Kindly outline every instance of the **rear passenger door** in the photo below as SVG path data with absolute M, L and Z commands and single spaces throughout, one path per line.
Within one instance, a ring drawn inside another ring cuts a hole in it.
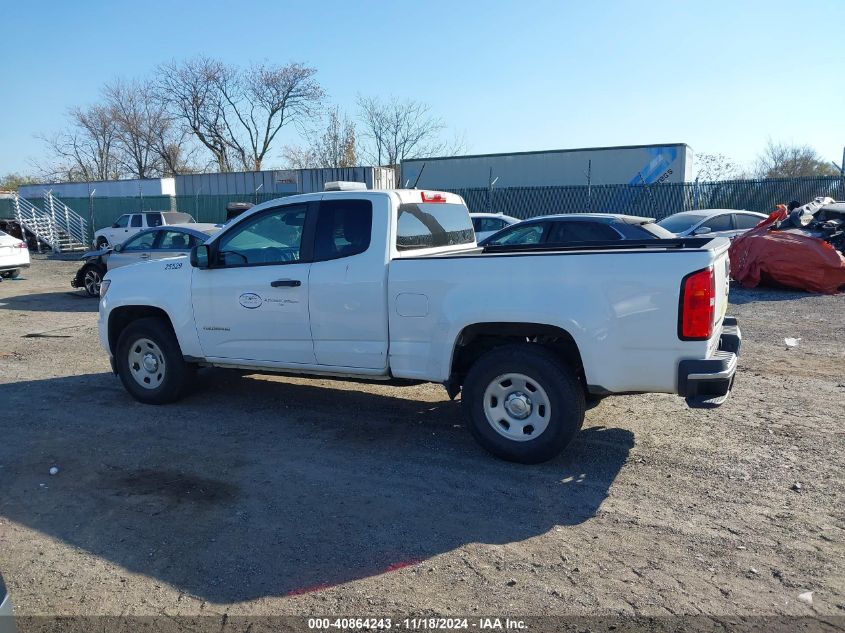
M 735 235 L 740 235 L 753 228 L 764 219 L 750 214 L 742 213 L 734 214 Z
M 309 309 L 315 356 L 319 365 L 378 370 L 386 370 L 388 345 L 387 278 L 387 232 L 389 225 L 389 200 L 385 197 L 324 199 L 320 202 L 314 235 L 314 251 L 309 277 Z
M 158 230 L 159 239 L 151 253 L 151 258 L 155 259 L 159 259 L 187 254 L 193 246 L 203 243 L 197 238 L 189 234 L 183 232 L 172 230 Z
M 726 237 L 733 238 L 735 231 L 733 221 L 733 214 L 725 213 L 713 217 L 702 224 L 699 228 L 704 227 L 710 228 L 712 232 L 705 234 L 709 237 Z

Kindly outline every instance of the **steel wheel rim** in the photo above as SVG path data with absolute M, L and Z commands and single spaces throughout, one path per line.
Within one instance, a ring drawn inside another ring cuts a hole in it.
M 86 272 L 84 279 L 84 286 L 87 292 L 92 296 L 99 296 L 101 281 L 101 277 L 98 271 L 94 270 L 90 270 Z
M 135 382 L 145 389 L 154 389 L 160 386 L 164 380 L 166 373 L 166 366 L 164 356 L 158 345 L 150 339 L 140 337 L 130 346 L 128 354 L 128 364 L 130 372 Z
M 483 408 L 488 423 L 498 434 L 512 441 L 524 442 L 536 439 L 548 428 L 551 416 L 551 407 L 548 395 L 538 381 L 526 375 L 518 373 L 508 373 L 497 376 L 489 383 L 484 393 Z

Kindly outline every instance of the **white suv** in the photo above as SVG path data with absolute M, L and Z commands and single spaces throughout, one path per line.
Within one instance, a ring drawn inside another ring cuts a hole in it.
M 116 222 L 109 227 L 101 229 L 94 234 L 93 245 L 95 249 L 102 249 L 122 243 L 135 234 L 146 229 L 166 225 L 191 223 L 195 222 L 194 218 L 186 213 L 163 211 L 153 211 L 121 215 Z

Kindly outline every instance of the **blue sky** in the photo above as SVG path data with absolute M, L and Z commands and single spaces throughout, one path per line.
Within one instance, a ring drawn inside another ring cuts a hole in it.
M 0 173 L 32 171 L 29 161 L 43 157 L 43 145 L 35 136 L 61 130 L 68 107 L 96 102 L 101 84 L 114 78 L 148 75 L 158 63 L 203 53 L 234 63 L 304 61 L 319 68 L 318 77 L 332 101 L 353 114 L 355 94 L 408 97 L 427 102 L 455 133 L 464 134 L 469 154 L 610 145 L 686 142 L 698 153 L 723 153 L 739 161 L 750 162 L 769 139 L 811 144 L 830 160 L 840 161 L 845 140 L 845 52 L 837 29 L 845 22 L 845 1 L 829 0 L 729 2 L 715 1 L 566 2 L 562 1 L 298 2 L 254 0 L 250 2 L 94 2 L 82 0 L 63 3 L 7 2 L 0 39 Z M 280 146 L 299 142 L 294 127 L 285 129 L 270 164 L 281 164 Z

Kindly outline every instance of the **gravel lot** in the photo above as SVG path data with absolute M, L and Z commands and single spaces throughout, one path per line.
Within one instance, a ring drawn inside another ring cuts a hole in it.
M 449 402 L 441 385 L 404 387 L 202 371 L 196 392 L 175 406 L 151 407 L 134 402 L 111 373 L 96 336 L 96 303 L 68 286 L 78 264 L 37 256 L 22 280 L 0 282 L 0 564 L 19 614 L 215 615 L 280 614 L 641 614 L 734 614 L 845 615 L 845 495 L 843 405 L 845 398 L 845 297 L 732 288 L 731 303 L 745 337 L 733 398 L 717 410 L 690 411 L 677 396 L 655 395 L 609 398 L 588 412 L 584 430 L 564 455 L 544 465 L 527 467 L 496 461 L 476 445 L 465 426 L 458 402 Z M 801 337 L 800 347 L 787 350 L 783 337 Z M 815 592 L 812 606 L 797 600 L 804 591 Z

